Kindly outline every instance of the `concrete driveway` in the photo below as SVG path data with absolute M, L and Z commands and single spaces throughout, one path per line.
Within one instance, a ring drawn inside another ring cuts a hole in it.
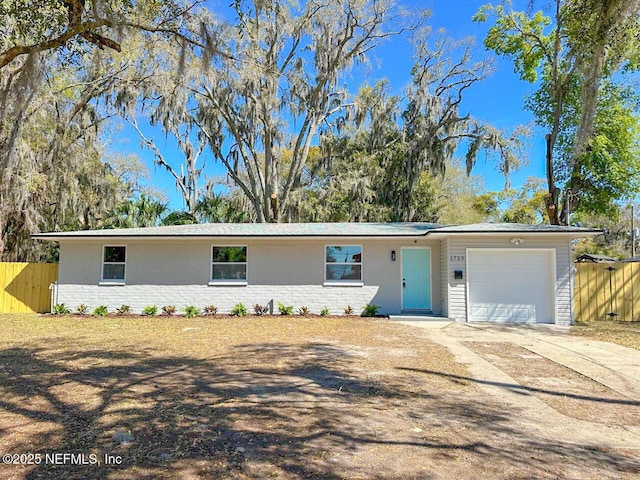
M 582 445 L 591 445 L 595 448 L 636 449 L 640 451 L 640 351 L 608 343 L 571 335 L 568 327 L 524 325 L 465 324 L 450 322 L 404 322 L 419 328 L 423 335 L 449 349 L 459 362 L 466 364 L 472 378 L 466 379 L 475 382 L 504 407 L 518 412 L 518 422 L 524 427 L 553 441 L 558 439 Z

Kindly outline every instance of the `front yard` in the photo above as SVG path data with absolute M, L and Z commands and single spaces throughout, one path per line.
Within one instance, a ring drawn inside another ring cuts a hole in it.
M 241 478 L 403 478 L 559 478 L 569 471 L 572 478 L 631 478 L 639 471 L 636 453 L 602 449 L 541 437 L 519 422 L 518 410 L 508 410 L 485 392 L 461 364 L 457 364 L 445 348 L 428 340 L 421 330 L 377 319 L 345 318 L 251 317 L 234 319 L 198 318 L 108 318 L 0 316 L 0 453 L 74 453 L 95 454 L 102 462 L 105 453 L 121 460 L 121 464 L 78 464 L 0 465 L 0 478 Z
M 607 321 L 606 320 L 593 322 L 578 322 L 572 329 L 572 333 L 602 341 L 612 342 L 624 346 L 640 350 L 640 321 Z

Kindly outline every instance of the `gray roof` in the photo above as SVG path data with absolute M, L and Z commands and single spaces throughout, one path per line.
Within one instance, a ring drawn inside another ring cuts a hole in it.
M 579 227 L 550 225 L 536 225 L 512 223 L 479 223 L 475 224 L 445 226 L 438 228 L 438 233 L 578 233 L 582 232 L 587 233 L 601 233 L 600 230 Z
M 616 262 L 617 260 L 612 257 L 606 255 L 596 254 L 592 254 L 586 253 L 588 254 L 583 254 L 576 258 L 576 262 L 581 263 L 591 262 L 596 263 L 607 263 Z
M 588 233 L 600 233 L 600 231 L 580 228 L 543 225 L 538 226 L 506 223 L 494 224 L 489 223 L 454 226 L 415 222 L 409 223 L 365 223 L 351 222 L 346 223 L 217 223 L 120 229 L 86 230 L 67 232 L 53 232 L 34 234 L 33 238 L 46 239 L 80 238 L 147 237 L 385 237 L 424 236 L 431 233 L 446 234 L 475 233 L 558 233 L 572 234 Z
M 618 260 L 619 262 L 628 263 L 640 262 L 640 257 L 636 256 L 637 257 L 630 257 L 619 260 Z

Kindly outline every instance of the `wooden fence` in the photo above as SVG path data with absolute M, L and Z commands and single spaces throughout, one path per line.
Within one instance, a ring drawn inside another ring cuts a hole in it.
M 616 320 L 635 321 L 640 321 L 640 263 L 577 263 L 574 287 L 574 297 L 575 319 L 581 321 L 588 321 L 612 319 Z
M 10 263 L 0 263 L 0 313 L 42 313 L 50 311 L 50 303 L 51 293 L 49 289 L 50 284 L 57 280 L 58 270 L 58 264 L 8 262 Z

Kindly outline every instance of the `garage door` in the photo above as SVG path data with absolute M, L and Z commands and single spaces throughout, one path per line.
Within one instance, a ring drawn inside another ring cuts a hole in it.
M 468 309 L 469 321 L 497 322 L 501 323 L 518 322 L 554 323 L 555 314 L 553 288 L 555 275 L 552 251 L 546 250 L 509 251 L 501 250 L 468 250 Z

